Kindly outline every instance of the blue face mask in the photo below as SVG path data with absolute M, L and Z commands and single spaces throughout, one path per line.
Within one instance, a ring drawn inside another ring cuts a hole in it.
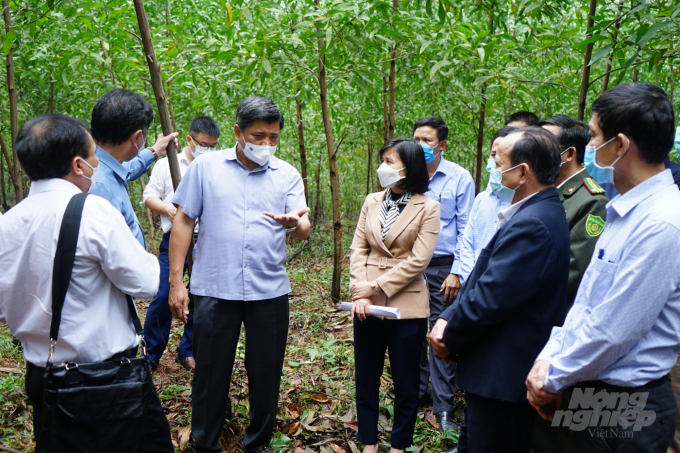
M 494 169 L 496 164 L 494 158 L 489 158 L 487 161 L 486 171 L 490 173 L 491 173 L 492 169 Z
M 504 171 L 501 171 L 495 168 L 490 171 L 490 175 L 489 184 L 492 190 L 497 197 L 502 200 L 510 204 L 511 204 L 517 189 L 520 185 L 514 188 L 516 189 L 511 189 L 502 185 L 502 174 L 509 171 L 519 167 L 521 164 L 511 168 Z
M 679 126 L 676 130 L 675 141 L 675 149 L 676 153 L 680 154 L 680 128 Z
M 434 149 L 442 142 L 440 142 L 436 145 L 432 146 L 421 143 L 420 144 L 424 152 L 425 158 L 427 164 L 431 163 L 436 157 L 439 153 L 435 154 L 434 153 Z
M 597 165 L 596 151 L 600 149 L 614 140 L 618 136 L 614 136 L 609 140 L 596 148 L 592 146 L 586 146 L 584 160 L 584 165 L 591 177 L 600 183 L 614 183 L 613 173 L 615 164 L 623 155 L 619 156 L 611 165 L 604 167 Z

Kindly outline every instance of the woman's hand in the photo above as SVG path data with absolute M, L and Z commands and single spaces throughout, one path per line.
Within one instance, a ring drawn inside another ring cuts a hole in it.
M 351 313 L 352 319 L 356 313 L 359 320 L 362 321 L 366 320 L 370 316 L 370 299 L 366 298 L 362 298 L 353 300 L 353 305 Z
M 351 288 L 351 294 L 354 301 L 358 299 L 369 298 L 377 291 L 380 289 L 376 281 L 376 286 L 375 291 L 371 286 L 371 282 L 360 282 L 352 285 Z

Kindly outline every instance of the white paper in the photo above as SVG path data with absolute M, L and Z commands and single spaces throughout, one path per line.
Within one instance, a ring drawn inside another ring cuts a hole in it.
M 401 317 L 400 310 L 397 308 L 386 307 L 382 306 L 370 305 L 369 311 L 371 315 L 378 316 L 395 319 L 400 319 Z M 341 309 L 345 311 L 351 311 L 353 306 L 353 302 L 341 302 Z

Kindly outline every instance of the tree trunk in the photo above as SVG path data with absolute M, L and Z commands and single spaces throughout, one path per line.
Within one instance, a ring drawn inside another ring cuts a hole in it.
M 7 203 L 6 196 L 5 183 L 4 160 L 4 153 L 0 153 L 0 192 L 2 207 L 6 209 Z
M 321 206 L 320 202 L 321 200 L 320 195 L 322 191 L 320 184 L 320 179 L 322 160 L 322 154 L 319 150 L 318 157 L 318 161 L 316 171 L 316 185 L 315 204 L 314 215 L 312 225 L 315 227 L 319 219 L 319 215 L 321 211 Z
M 21 167 L 15 149 L 15 142 L 18 131 L 18 120 L 17 93 L 15 89 L 15 80 L 13 56 L 13 45 L 6 56 L 6 73 L 9 98 L 10 116 L 10 134 L 12 149 L 12 181 L 15 191 L 15 203 L 18 203 L 24 199 L 23 181 Z M 6 34 L 9 34 L 13 29 L 8 0 L 2 0 L 3 14 Z
M 102 51 L 103 57 L 106 62 L 109 75 L 114 88 L 114 89 L 118 88 L 113 72 L 112 63 L 109 59 L 109 56 L 104 46 L 103 40 L 100 40 L 100 47 Z
M 388 135 L 389 140 L 395 137 L 395 84 L 396 62 L 396 44 L 392 50 L 391 55 L 389 75 L 389 102 Z
M 638 57 L 636 60 L 634 69 L 633 74 L 633 82 L 636 83 L 638 82 L 639 70 L 639 64 L 640 60 Z
M 144 7 L 143 0 L 133 0 L 144 49 L 145 57 L 149 68 L 151 84 L 155 96 L 163 134 L 168 135 L 173 132 L 161 76 L 160 66 L 157 60 L 151 36 L 146 13 Z M 175 191 L 181 179 L 181 175 L 174 142 L 168 143 L 167 154 L 171 178 Z
M 331 290 L 331 299 L 332 303 L 339 303 L 341 294 L 342 226 L 340 212 L 340 202 L 339 198 L 340 192 L 339 178 L 335 153 L 336 149 L 334 144 L 327 95 L 327 84 L 326 77 L 325 56 L 322 52 L 324 47 L 324 38 L 319 38 L 318 42 L 319 56 L 318 65 L 319 69 L 318 74 L 318 80 L 320 91 L 320 100 L 324 127 L 329 158 L 329 165 L 331 189 L 333 220 L 334 253 L 333 262 L 333 272 Z M 317 8 L 320 0 L 316 0 Z
M 601 94 L 605 93 L 607 90 L 610 77 L 610 71 L 611 71 L 613 55 L 616 48 L 617 41 L 617 37 L 620 25 L 620 17 L 622 10 L 623 6 L 623 2 L 621 0 L 618 4 L 617 20 L 614 25 L 614 31 L 612 32 L 612 36 L 611 41 L 613 45 L 608 58 L 606 66 L 601 90 Z
M 484 131 L 486 108 L 486 99 L 485 97 L 486 83 L 483 83 L 481 90 L 481 101 L 478 126 L 477 141 L 476 167 L 475 174 L 475 186 L 477 195 L 480 191 L 481 181 L 481 171 L 484 153 Z
M 387 77 L 383 75 L 383 144 L 388 141 L 389 137 L 389 125 L 388 104 L 387 100 L 388 94 L 387 81 Z
M 50 91 L 48 103 L 48 110 L 49 114 L 53 114 L 54 112 L 54 86 L 56 81 L 50 76 Z
M 367 167 L 366 190 L 366 196 L 371 192 L 371 177 L 373 172 L 372 167 L 373 144 L 369 142 L 367 152 Z
M 590 66 L 589 66 L 592 54 L 593 43 L 591 42 L 587 44 L 584 59 L 582 78 L 578 101 L 578 120 L 583 121 L 584 117 L 588 88 L 589 86 Z M 597 0 L 590 0 L 589 14 L 587 24 L 587 29 L 593 28 L 594 23 L 594 17 L 596 10 Z M 589 34 L 586 36 L 589 37 L 593 35 Z
M 303 180 L 305 200 L 308 202 L 309 198 L 307 168 L 307 161 L 304 136 L 304 124 L 302 114 L 302 107 L 299 92 L 296 98 L 297 119 L 298 125 L 298 138 L 300 155 L 301 169 L 301 175 Z M 301 82 L 300 78 L 297 79 Z

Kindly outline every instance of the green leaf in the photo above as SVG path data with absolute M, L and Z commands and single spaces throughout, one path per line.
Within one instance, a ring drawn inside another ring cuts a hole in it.
M 430 45 L 432 44 L 432 41 L 425 41 L 422 45 L 420 49 L 419 54 L 422 54 L 425 49 Z
M 269 61 L 267 58 L 263 58 L 262 63 L 262 65 L 265 71 L 270 74 L 272 73 L 271 68 L 271 66 Z
M 248 20 L 252 21 L 252 14 L 250 10 L 246 8 L 245 7 L 242 11 L 244 17 Z
M 5 55 L 8 55 L 13 45 L 13 43 L 15 36 L 15 32 L 16 31 L 12 30 L 9 33 L 5 34 L 5 35 L 3 39 L 3 50 Z
M 660 22 L 655 24 L 651 26 L 647 32 L 638 42 L 638 44 L 641 48 L 645 46 L 648 41 L 660 30 L 666 27 L 671 21 Z
M 607 55 L 610 50 L 614 45 L 614 43 L 611 43 L 599 49 L 598 50 L 598 51 L 593 54 L 589 63 L 590 67 L 602 58 Z
M 430 72 L 430 78 L 434 78 L 435 74 L 444 66 L 452 64 L 451 63 L 451 62 L 447 60 L 442 60 L 435 64 L 432 68 Z
M 295 368 L 300 366 L 300 362 L 299 362 L 288 360 L 287 362 L 289 366 L 293 367 Z
M 478 53 L 482 62 L 484 61 L 485 56 L 485 52 L 484 48 L 480 47 L 477 50 Z
M 327 50 L 330 46 L 332 41 L 333 31 L 332 27 L 330 25 L 329 27 L 326 31 L 326 38 L 325 36 L 326 42 L 326 48 Z
M 229 26 L 230 25 L 232 24 L 233 16 L 232 8 L 230 3 L 228 1 L 226 4 L 226 9 L 228 21 Z
M 445 21 L 446 17 L 446 13 L 444 7 L 443 0 L 439 0 L 439 5 L 438 14 L 440 22 L 441 23 L 443 24 Z
M 541 7 L 541 3 L 539 2 L 535 2 L 530 5 L 524 10 L 524 14 L 526 14 L 532 11 L 537 8 Z

